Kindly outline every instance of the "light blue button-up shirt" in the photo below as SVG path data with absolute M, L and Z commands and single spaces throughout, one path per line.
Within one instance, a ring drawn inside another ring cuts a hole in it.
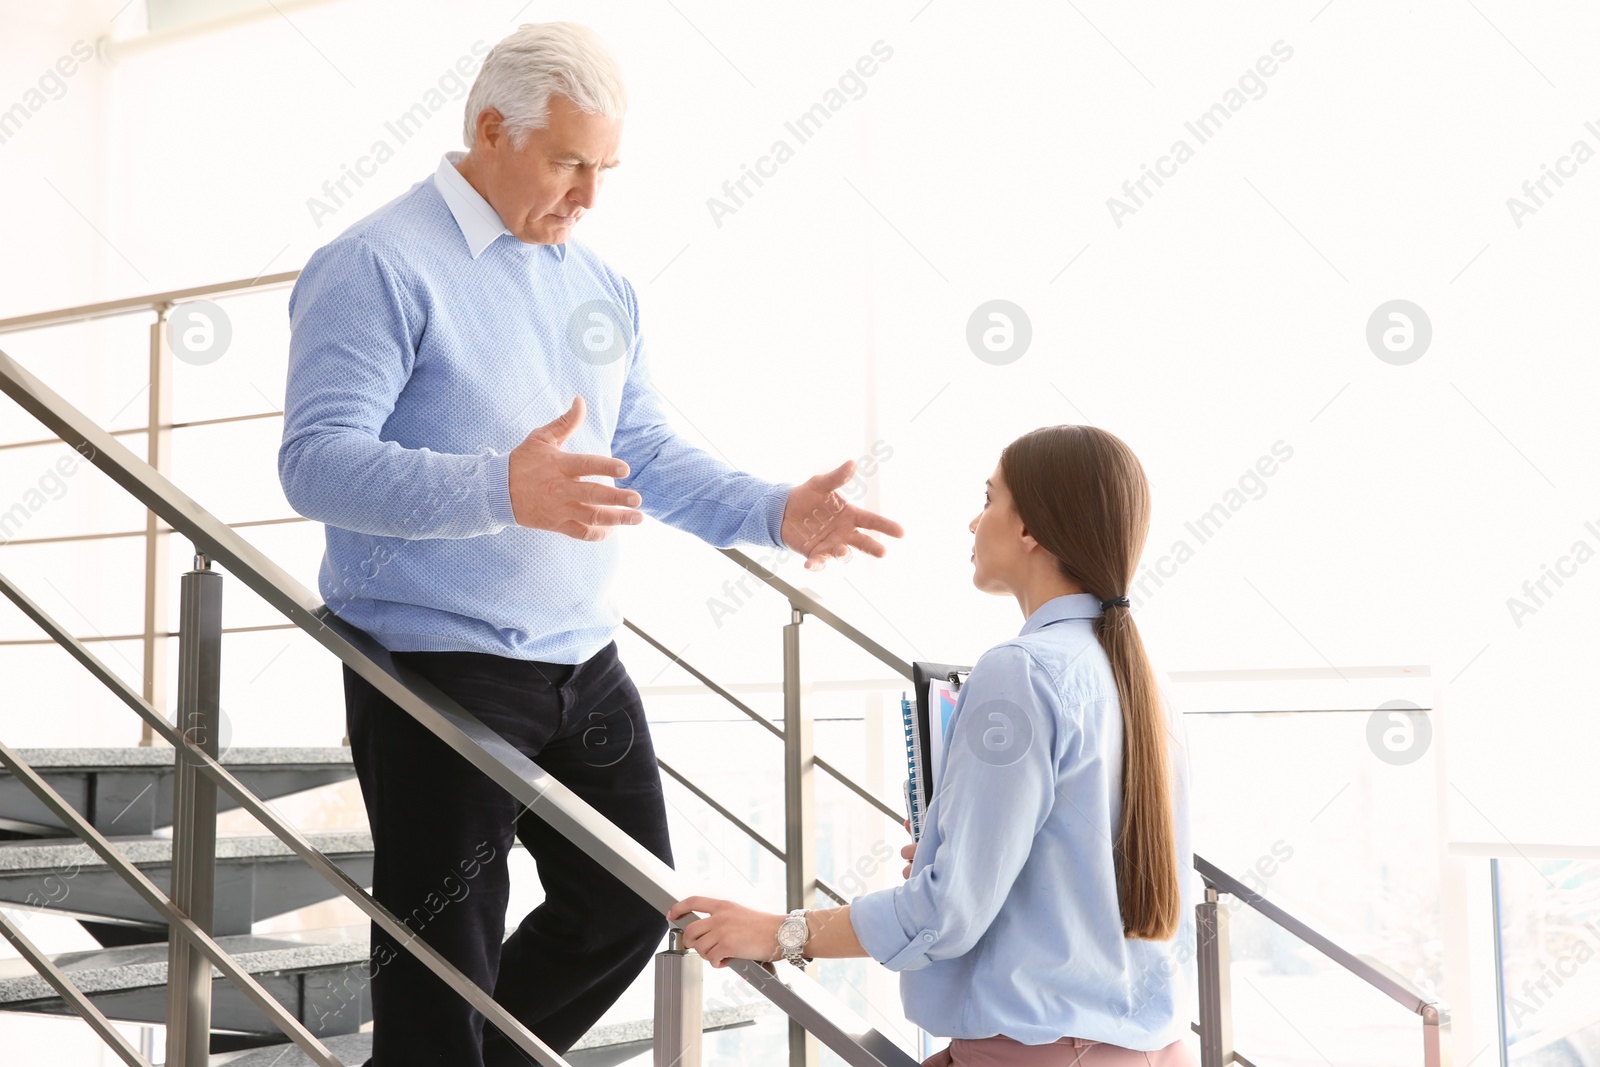
M 900 975 L 905 1016 L 932 1034 L 976 1040 L 1001 1034 L 1035 1046 L 1070 1036 L 1144 1050 L 1159 1049 L 1187 1032 L 1196 893 L 1188 814 L 1188 768 L 1181 721 L 1168 710 L 1182 909 L 1176 939 L 1158 943 L 1124 938 L 1111 848 L 1120 824 L 1123 735 L 1120 702 L 1108 660 L 1091 627 L 1102 609 L 1093 593 L 1055 597 L 1030 614 L 1018 636 L 985 652 L 961 688 L 910 877 L 902 885 L 854 897 L 849 915 L 857 936 L 872 957 Z
M 596 543 L 515 525 L 508 488 L 509 453 L 533 431 L 566 411 L 576 394 L 586 398 L 586 419 L 564 446 L 566 451 L 611 455 L 628 462 L 631 475 L 615 484 L 640 492 L 644 512 L 721 547 L 739 543 L 781 547 L 781 521 L 790 486 L 753 477 L 682 441 L 670 427 L 647 368 L 633 287 L 582 243 L 540 245 L 521 243 L 453 165 L 461 153 L 450 153 L 432 176 L 356 224 L 311 256 L 290 297 L 291 341 L 279 474 L 293 509 L 327 526 L 318 586 L 329 607 L 394 650 L 464 650 L 561 663 L 581 663 L 612 640 L 622 621 L 611 591 L 625 528 Z

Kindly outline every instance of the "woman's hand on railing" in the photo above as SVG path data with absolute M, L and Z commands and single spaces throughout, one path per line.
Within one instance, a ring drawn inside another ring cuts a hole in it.
M 723 968 L 729 959 L 747 959 L 768 962 L 783 959 L 783 954 L 778 942 L 778 932 L 785 916 L 755 910 L 732 901 L 693 895 L 674 904 L 666 916 L 670 922 L 695 911 L 708 916 L 688 924 L 683 931 L 683 946 L 694 951 L 714 967 Z

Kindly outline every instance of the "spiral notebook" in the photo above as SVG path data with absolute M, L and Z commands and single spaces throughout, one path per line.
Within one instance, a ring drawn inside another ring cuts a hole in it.
M 942 767 L 945 735 L 959 696 L 960 686 L 971 668 L 916 660 L 912 665 L 913 694 L 902 696 L 902 714 L 906 748 L 908 773 L 904 788 L 904 796 L 914 842 L 920 840 L 923 816 L 933 798 L 935 769 Z

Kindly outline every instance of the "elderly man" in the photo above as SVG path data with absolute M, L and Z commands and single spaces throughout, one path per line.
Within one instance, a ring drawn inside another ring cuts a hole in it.
M 312 255 L 290 299 L 292 334 L 280 476 L 289 503 L 328 529 L 319 587 L 332 610 L 376 639 L 667 863 L 672 863 L 663 793 L 640 697 L 616 653 L 621 614 L 610 592 L 620 546 L 608 534 L 649 514 L 719 546 L 743 542 L 798 551 L 812 568 L 857 549 L 881 557 L 885 549 L 867 530 L 900 537 L 901 527 L 840 497 L 853 463 L 790 486 L 741 472 L 681 440 L 668 425 L 647 371 L 633 286 L 571 235 L 616 159 L 626 98 L 617 66 L 592 34 L 576 24 L 526 24 L 488 53 L 466 103 L 464 153 L 448 153 L 435 172 Z M 642 970 L 666 933 L 666 919 L 347 668 L 344 677 L 350 742 L 375 841 L 374 895 L 559 1052 L 572 1047 Z M 382 931 L 374 928 L 372 991 L 376 1067 L 524 1063 L 521 1053 Z M 502 945 L 509 890 L 506 860 L 515 833 L 535 858 L 546 898 Z

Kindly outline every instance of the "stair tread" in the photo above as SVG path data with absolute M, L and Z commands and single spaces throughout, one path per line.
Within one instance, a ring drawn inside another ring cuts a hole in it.
M 279 1044 L 237 1053 L 215 1056 L 211 1061 L 219 1067 L 309 1067 L 313 1062 L 298 1047 Z M 653 1036 L 653 1020 L 645 1019 L 600 1024 L 592 1029 L 573 1046 L 573 1052 L 651 1040 Z M 706 1009 L 703 1014 L 703 1029 L 712 1031 L 738 1025 L 777 1013 L 777 1009 L 765 1000 L 737 1007 Z M 366 1032 L 323 1039 L 324 1045 L 345 1064 L 359 1064 L 372 1054 L 372 1033 Z
M 653 1018 L 599 1024 L 593 1028 L 572 1047 L 574 1051 L 636 1042 L 653 1040 Z M 778 1009 L 769 1002 L 763 1001 L 730 1008 L 702 1009 L 702 1030 L 716 1030 L 752 1021 L 756 1018 L 777 1013 Z
M 0 841 L 0 874 L 12 874 L 71 866 L 105 866 L 104 860 L 88 846 L 74 837 Z M 273 835 L 222 835 L 216 841 L 216 859 L 223 860 L 295 855 L 289 846 Z M 118 851 L 137 865 L 169 863 L 171 859 L 172 839 L 168 836 L 143 835 L 110 839 Z M 305 837 L 323 853 L 336 856 L 371 852 L 374 846 L 368 831 L 328 831 L 305 833 Z
M 217 943 L 251 974 L 312 971 L 367 963 L 369 956 L 369 926 L 364 924 L 266 935 L 236 935 L 217 937 Z M 82 992 L 94 995 L 166 986 L 169 948 L 165 942 L 58 954 L 50 958 Z M 58 999 L 57 992 L 22 959 L 0 960 L 0 1007 L 13 1007 Z M 592 1029 L 572 1049 L 576 1051 L 649 1041 L 653 1034 L 653 1019 L 606 1022 Z M 734 1007 L 705 1009 L 702 1028 L 709 1031 L 740 1025 L 777 1011 L 764 1000 Z M 289 1067 L 310 1063 L 298 1049 L 279 1045 L 213 1059 L 230 1067 L 257 1067 L 253 1056 L 270 1052 L 260 1063 Z M 370 1053 L 370 1033 L 331 1038 L 324 1043 L 346 1063 L 359 1062 Z M 213 979 L 222 977 L 213 968 Z
M 297 1047 L 275 1044 L 245 1051 L 211 1055 L 210 1062 L 214 1067 L 308 1067 L 314 1062 Z M 345 1065 L 360 1065 L 371 1055 L 372 1033 L 367 1032 L 320 1038 L 325 1046 Z M 164 1063 L 154 1067 L 165 1067 Z
M 17 749 L 18 757 L 36 769 L 121 769 L 173 765 L 175 751 L 169 746 L 126 747 L 40 748 Z M 223 754 L 221 761 L 225 766 L 262 766 L 347 765 L 351 763 L 350 749 L 342 746 L 308 747 L 234 747 Z M 0 777 L 10 772 L 0 766 Z
M 249 974 L 316 970 L 367 962 L 369 927 L 365 924 L 267 935 L 228 935 L 215 939 Z M 81 991 L 94 994 L 166 985 L 168 945 L 164 942 L 58 954 L 51 959 Z M 57 992 L 23 959 L 0 960 L 0 1005 L 11 1005 L 58 998 Z M 213 967 L 213 978 L 221 976 Z
M 314 1063 L 298 1046 L 275 1044 L 245 1051 L 211 1056 L 211 1064 L 215 1067 L 303 1067 L 309 1067 Z M 321 1038 L 324 1045 L 345 1065 L 359 1065 L 372 1054 L 372 1034 L 367 1032 Z M 163 1063 L 155 1067 L 164 1067 Z

